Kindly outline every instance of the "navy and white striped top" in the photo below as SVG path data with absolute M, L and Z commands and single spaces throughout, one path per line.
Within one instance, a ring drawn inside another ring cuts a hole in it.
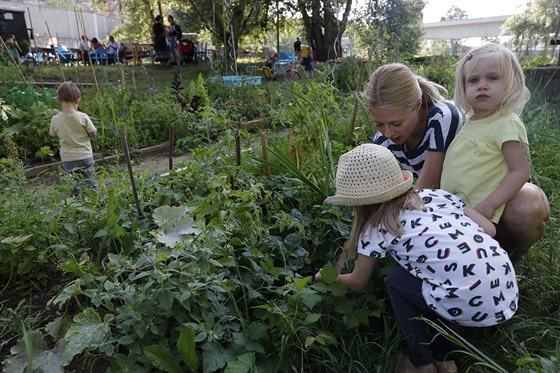
M 423 139 L 414 149 L 406 149 L 404 144 L 396 144 L 384 136 L 381 132 L 377 132 L 373 139 L 373 143 L 383 146 L 389 149 L 397 159 L 401 165 L 403 169 L 411 171 L 416 179 L 417 179 L 423 166 L 427 151 L 441 151 L 445 152 L 464 123 L 462 115 L 451 101 L 444 101 L 435 103 L 429 106 L 427 124 Z

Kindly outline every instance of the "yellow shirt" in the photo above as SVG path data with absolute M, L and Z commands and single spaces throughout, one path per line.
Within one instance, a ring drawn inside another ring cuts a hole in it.
M 502 151 L 502 145 L 509 141 L 519 141 L 526 150 L 527 156 L 529 156 L 527 135 L 525 127 L 520 118 L 510 110 L 504 110 L 481 120 L 470 120 L 464 125 L 447 150 L 441 177 L 441 188 L 460 197 L 466 204 L 472 207 L 481 202 L 498 187 L 509 172 L 507 161 Z M 501 205 L 495 212 L 491 220 L 495 223 L 499 222 L 505 205 Z
M 87 114 L 77 111 L 70 113 L 60 112 L 51 118 L 50 133 L 55 135 L 60 140 L 60 154 L 62 162 L 76 161 L 91 158 L 93 154 L 89 133 L 95 132 L 95 127 Z

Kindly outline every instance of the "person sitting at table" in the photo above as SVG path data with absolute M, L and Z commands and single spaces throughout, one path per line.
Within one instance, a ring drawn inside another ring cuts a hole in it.
M 91 41 L 91 46 L 93 50 L 95 50 L 101 48 L 105 48 L 105 47 L 102 43 L 98 41 L 98 39 L 94 37 Z
M 107 45 L 107 49 L 108 59 L 109 64 L 116 64 L 118 59 L 119 51 L 119 43 L 115 41 L 115 39 L 112 35 L 110 36 L 109 37 L 109 41 Z
M 79 47 L 80 58 L 84 65 L 89 65 L 90 61 L 89 56 L 90 48 L 87 42 L 87 37 L 86 35 L 82 35 Z

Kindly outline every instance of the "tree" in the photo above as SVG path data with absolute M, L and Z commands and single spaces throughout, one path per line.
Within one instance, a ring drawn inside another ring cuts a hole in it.
M 356 12 L 356 16 L 353 22 L 359 36 L 358 44 L 366 47 L 375 56 L 380 58 L 379 63 L 402 60 L 413 57 L 420 49 L 420 44 L 423 37 L 422 18 L 422 10 L 425 4 L 423 0 L 369 0 L 365 7 Z
M 442 21 L 459 20 L 468 18 L 468 16 L 467 12 L 458 7 L 454 5 L 447 11 L 447 12 L 445 16 L 440 19 Z
M 329 59 L 342 56 L 341 38 L 346 29 L 352 5 L 352 0 L 342 0 L 339 2 L 332 0 L 297 0 L 297 8 L 301 14 L 306 34 L 307 41 L 313 49 L 313 58 L 319 61 L 325 61 Z
M 447 12 L 445 16 L 441 18 L 441 21 L 446 21 L 461 20 L 469 18 L 467 12 L 457 6 L 453 5 Z M 454 56 L 459 54 L 463 46 L 460 39 L 449 39 L 450 47 L 450 54 Z
M 524 50 L 528 52 L 540 45 L 548 46 L 551 39 L 557 40 L 560 35 L 560 0 L 534 0 L 526 10 L 521 14 L 510 17 L 506 22 L 503 27 L 505 31 L 509 31 L 513 36 L 513 44 L 518 51 Z M 550 47 L 550 56 L 554 56 L 555 46 Z

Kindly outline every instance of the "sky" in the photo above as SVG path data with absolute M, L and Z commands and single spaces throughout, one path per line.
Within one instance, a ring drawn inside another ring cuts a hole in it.
M 525 8 L 528 0 L 427 0 L 427 4 L 423 11 L 423 20 L 425 23 L 438 22 L 454 4 L 463 10 L 467 13 L 469 19 L 488 17 L 503 15 L 510 15 L 522 12 Z

